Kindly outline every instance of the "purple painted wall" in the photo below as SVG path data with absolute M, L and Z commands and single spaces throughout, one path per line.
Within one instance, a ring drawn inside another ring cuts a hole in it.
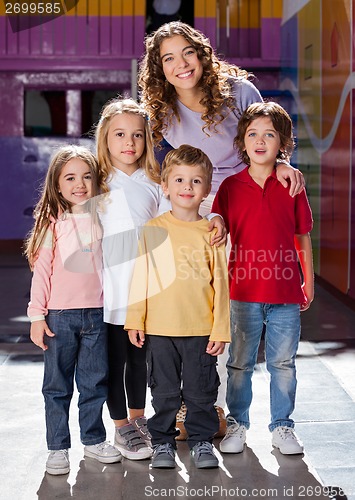
M 30 29 L 13 32 L 7 18 L 0 15 L 0 70 L 28 70 L 55 69 L 62 70 L 67 68 L 90 69 L 97 68 L 120 69 L 130 69 L 131 59 L 141 57 L 145 32 L 145 16 L 100 16 L 64 16 L 58 17 L 49 22 L 31 27 L 31 18 L 29 18 L 28 25 Z

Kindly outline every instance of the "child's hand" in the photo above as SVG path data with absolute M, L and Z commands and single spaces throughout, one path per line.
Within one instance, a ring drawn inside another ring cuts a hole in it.
M 206 349 L 206 353 L 211 354 L 209 355 L 216 356 L 222 354 L 224 351 L 225 346 L 225 342 L 211 341 L 209 341 Z
M 45 320 L 34 321 L 32 324 L 31 322 L 30 333 L 30 337 L 33 343 L 39 347 L 44 351 L 48 350 L 48 346 L 44 342 L 44 336 L 46 335 L 50 337 L 54 337 L 55 335 L 49 328 Z
M 303 284 L 302 287 L 304 297 L 304 301 L 300 304 L 300 311 L 302 312 L 308 310 L 314 298 L 314 288 L 312 283 L 310 286 L 305 286 L 307 285 Z
M 305 182 L 303 174 L 300 170 L 296 169 L 286 162 L 278 161 L 276 168 L 276 173 L 278 181 L 286 188 L 290 187 L 289 188 L 289 193 L 291 197 L 293 197 L 300 193 L 305 187 Z M 289 180 L 290 184 L 286 181 Z
M 145 334 L 143 331 L 139 330 L 128 330 L 129 339 L 131 343 L 137 347 L 142 348 L 144 344 L 145 340 Z
M 300 305 L 300 311 L 303 312 L 307 310 L 307 308 L 308 310 L 311 304 L 311 301 L 310 301 L 306 298 L 304 302 L 301 304 Z
M 209 231 L 212 231 L 216 227 L 217 231 L 211 238 L 211 246 L 216 245 L 217 247 L 226 242 L 227 237 L 227 233 L 225 225 L 223 218 L 219 216 L 214 216 L 210 221 L 209 227 Z

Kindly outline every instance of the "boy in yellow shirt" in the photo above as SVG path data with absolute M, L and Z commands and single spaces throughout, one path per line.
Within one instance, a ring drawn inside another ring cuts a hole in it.
M 199 149 L 185 144 L 167 154 L 162 167 L 162 187 L 165 195 L 170 197 L 172 210 L 150 221 L 144 226 L 140 240 L 140 253 L 136 260 L 125 327 L 133 344 L 140 348 L 146 341 L 148 349 L 148 378 L 155 415 L 148 420 L 148 428 L 152 436 L 153 452 L 152 466 L 158 468 L 175 468 L 176 435 L 175 418 L 183 400 L 187 408 L 185 425 L 188 435 L 187 441 L 197 468 L 218 467 L 218 460 L 213 451 L 212 440 L 219 427 L 219 421 L 215 406 L 219 381 L 216 366 L 217 355 L 222 354 L 226 342 L 230 341 L 228 274 L 224 244 L 218 247 L 210 245 L 209 221 L 199 215 L 200 203 L 211 191 L 212 165 L 208 157 Z

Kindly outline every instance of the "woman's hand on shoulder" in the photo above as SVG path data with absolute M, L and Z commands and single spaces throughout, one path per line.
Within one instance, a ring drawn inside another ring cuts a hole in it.
M 278 162 L 276 168 L 276 173 L 278 181 L 286 188 L 290 187 L 289 188 L 289 193 L 291 197 L 293 197 L 300 193 L 305 187 L 305 182 L 304 177 L 301 171 L 293 167 L 286 162 Z
M 222 217 L 218 215 L 217 215 L 210 220 L 209 229 L 210 232 L 214 230 L 216 228 L 217 230 L 215 234 L 211 236 L 211 246 L 216 245 L 217 247 L 221 245 L 226 243 L 227 237 L 227 232 L 226 227 L 224 221 Z

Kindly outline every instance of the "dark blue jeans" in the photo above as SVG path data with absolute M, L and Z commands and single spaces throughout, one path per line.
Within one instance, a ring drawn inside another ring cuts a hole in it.
M 84 445 L 90 445 L 99 443 L 106 440 L 106 433 L 102 418 L 102 409 L 107 397 L 108 364 L 107 355 L 107 333 L 101 308 L 84 308 L 86 309 L 50 310 L 46 318 L 47 324 L 56 337 L 47 337 L 46 341 L 48 348 L 44 354 L 44 375 L 42 392 L 44 396 L 47 433 L 47 445 L 49 450 L 69 449 L 71 445 L 69 426 L 69 409 L 73 393 L 75 379 L 79 395 L 78 400 L 80 433 L 81 440 Z
M 219 379 L 216 368 L 217 357 L 207 354 L 206 349 L 209 339 L 208 337 L 169 337 L 153 335 L 147 335 L 148 384 L 151 389 L 152 403 L 155 413 L 148 421 L 148 428 L 152 436 L 152 445 L 170 443 L 176 449 L 175 438 L 178 433 L 175 427 L 176 416 L 183 400 L 187 408 L 185 427 L 188 434 L 187 442 L 190 449 L 197 443 L 201 441 L 212 442 L 214 435 L 219 430 L 219 420 L 214 405 L 216 400 L 219 383 Z

